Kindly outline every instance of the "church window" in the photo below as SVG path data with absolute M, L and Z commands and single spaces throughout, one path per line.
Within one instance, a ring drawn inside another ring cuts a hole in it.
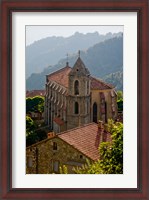
M 93 107 L 93 122 L 97 123 L 97 104 L 98 103 L 94 102 Z
M 80 81 L 76 80 L 74 86 L 74 91 L 75 95 L 79 95 L 79 82 Z
M 75 114 L 79 114 L 79 106 L 78 102 L 75 102 L 74 112 Z
M 57 150 L 57 143 L 55 142 L 53 142 L 53 150 Z
M 87 81 L 87 94 L 89 94 L 89 81 Z

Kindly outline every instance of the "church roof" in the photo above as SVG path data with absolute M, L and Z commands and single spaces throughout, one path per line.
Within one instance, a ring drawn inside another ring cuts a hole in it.
M 67 66 L 63 68 L 48 75 L 48 80 L 50 80 L 54 81 L 59 84 L 67 88 L 68 86 L 68 75 L 70 72 L 72 68 L 67 65 Z
M 48 80 L 50 80 L 54 81 L 63 86 L 67 88 L 68 88 L 68 83 L 69 79 L 68 76 L 70 72 L 71 74 L 72 68 L 68 66 L 65 67 L 48 75 Z M 103 90 L 110 89 L 114 88 L 114 86 L 110 84 L 105 83 L 105 82 L 94 77 L 90 76 L 91 82 L 91 89 L 96 89 Z M 86 68 L 84 69 L 88 71 L 88 69 Z M 80 58 L 78 58 L 79 60 L 80 60 Z M 79 62 L 81 61 L 79 61 L 77 61 Z
M 111 84 L 105 83 L 105 82 L 94 77 L 90 77 L 91 79 L 91 89 L 98 89 L 102 90 L 111 89 L 115 87 Z

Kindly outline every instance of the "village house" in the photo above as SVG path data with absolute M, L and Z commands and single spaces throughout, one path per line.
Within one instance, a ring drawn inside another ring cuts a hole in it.
M 70 67 L 68 61 L 65 67 L 57 71 L 46 76 L 46 84 L 45 103 L 44 114 L 45 122 L 55 133 L 59 133 L 79 126 L 93 122 L 97 123 L 98 120 L 101 120 L 106 123 L 108 119 L 112 119 L 115 121 L 117 117 L 117 94 L 115 90 L 114 86 L 104 82 L 103 81 L 91 76 L 89 70 L 88 70 L 80 57 L 80 53 L 77 60 L 72 68 Z
M 26 98 L 30 98 L 29 97 L 31 98 L 36 96 L 40 96 L 44 97 L 45 95 L 45 90 L 29 90 L 31 91 L 27 90 L 26 93 Z
M 99 124 L 93 122 L 73 129 L 68 130 L 59 134 L 49 133 L 48 138 L 38 143 L 32 145 L 26 148 L 26 174 L 44 174 L 59 173 L 60 166 L 64 165 L 68 168 L 68 173 L 71 174 L 75 173 L 73 169 L 75 167 L 81 167 L 88 160 L 91 162 L 96 162 L 99 158 L 99 146 L 101 142 L 106 141 L 111 141 L 111 134 L 107 130 L 107 126 L 100 121 L 99 120 Z

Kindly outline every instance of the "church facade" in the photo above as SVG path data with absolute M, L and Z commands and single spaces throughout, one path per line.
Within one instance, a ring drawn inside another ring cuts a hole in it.
M 117 95 L 114 86 L 106 83 L 96 78 L 91 76 L 89 71 L 86 67 L 82 60 L 79 56 L 76 62 L 72 68 L 71 68 L 67 62 L 65 67 L 57 71 L 46 76 L 46 83 L 45 106 L 45 123 L 56 133 L 68 130 L 92 122 L 98 122 L 98 120 L 105 122 L 109 119 L 116 120 L 117 116 Z

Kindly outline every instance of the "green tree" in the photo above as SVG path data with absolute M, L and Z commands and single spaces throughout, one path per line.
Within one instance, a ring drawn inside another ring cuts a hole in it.
M 36 96 L 32 98 L 28 97 L 30 98 L 26 98 L 26 113 L 33 112 L 37 112 L 37 111 L 42 113 L 44 110 L 44 97 L 38 96 Z
M 112 142 L 105 142 L 101 143 L 100 148 L 99 146 L 100 156 L 101 158 L 99 163 L 101 169 L 104 174 L 122 174 L 123 172 L 123 124 L 119 122 L 114 123 L 112 120 L 109 120 L 108 127 L 112 135 Z
M 119 90 L 117 92 L 117 96 L 118 100 L 122 100 L 123 98 L 123 92 Z
M 35 122 L 28 116 L 26 116 L 26 146 L 28 146 L 38 142 L 42 140 L 47 138 L 47 134 L 45 130 L 41 129 L 37 130 L 37 126 Z
M 26 136 L 30 135 L 32 132 L 33 134 L 33 132 L 35 128 L 35 124 L 33 120 L 30 118 L 32 117 L 26 116 Z
M 117 91 L 117 99 L 118 111 L 123 111 L 123 92 L 121 91 Z

